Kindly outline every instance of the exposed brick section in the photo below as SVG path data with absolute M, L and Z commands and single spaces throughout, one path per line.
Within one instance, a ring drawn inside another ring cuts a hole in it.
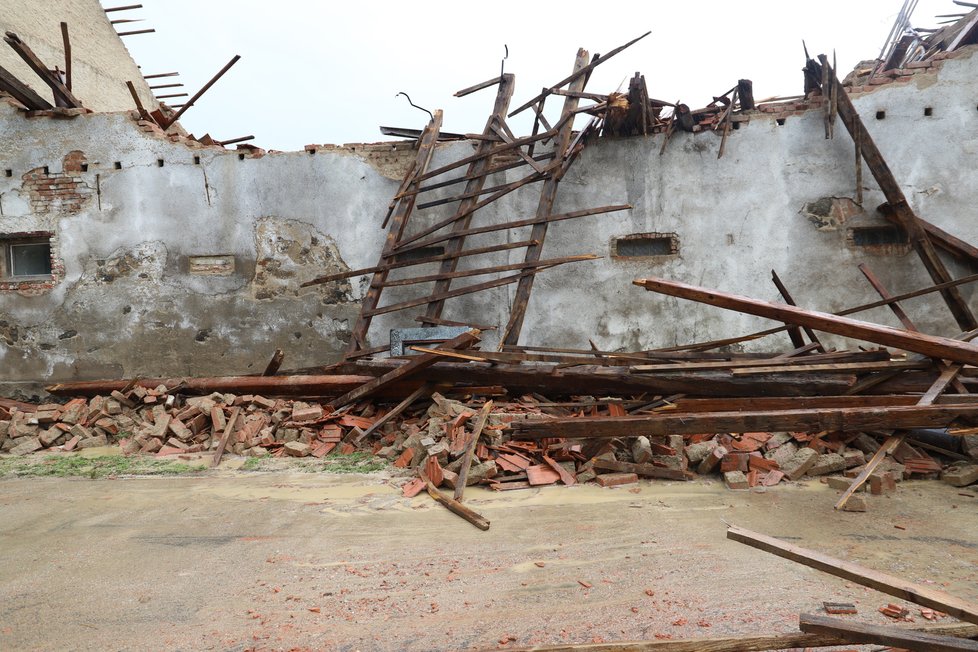
M 34 168 L 23 175 L 23 189 L 27 192 L 32 212 L 37 215 L 69 215 L 79 212 L 92 195 L 92 191 L 78 175 L 86 161 L 84 154 L 79 151 L 73 151 L 64 157 L 62 173 L 52 172 L 45 173 L 44 167 Z

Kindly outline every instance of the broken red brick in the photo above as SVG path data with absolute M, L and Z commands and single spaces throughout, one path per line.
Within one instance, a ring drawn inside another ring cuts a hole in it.
M 603 487 L 609 487 L 634 483 L 638 481 L 638 476 L 634 473 L 613 473 L 609 474 L 604 474 L 596 476 L 596 482 Z

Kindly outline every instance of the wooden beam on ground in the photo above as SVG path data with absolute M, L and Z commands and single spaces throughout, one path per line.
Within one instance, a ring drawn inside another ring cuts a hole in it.
M 693 475 L 678 469 L 674 469 L 643 463 L 634 463 L 601 459 L 596 457 L 591 464 L 596 468 L 627 473 L 634 473 L 640 476 L 663 479 L 682 480 L 688 480 L 692 479 Z
M 515 422 L 510 425 L 514 438 L 535 439 L 558 437 L 581 439 L 604 439 L 644 435 L 657 436 L 676 434 L 767 432 L 785 431 L 804 432 L 836 431 L 841 432 L 919 428 L 946 427 L 958 419 L 978 417 L 978 405 L 952 405 L 849 408 L 828 408 L 781 410 L 765 410 L 685 414 L 637 415 L 618 417 L 574 417 Z
M 416 401 L 431 394 L 435 390 L 435 385 L 431 383 L 424 383 L 417 389 L 399 403 L 382 417 L 376 420 L 368 429 L 353 437 L 353 443 L 358 443 L 378 430 L 384 425 L 402 413 Z
M 534 275 L 525 275 L 520 279 L 515 291 L 510 313 L 510 319 L 500 339 L 500 345 L 514 345 L 518 343 L 534 280 Z M 554 140 L 554 150 L 558 156 L 558 160 L 567 153 L 573 132 L 573 119 L 568 119 L 578 108 L 579 100 L 575 97 L 565 97 L 561 113 L 562 124 L 559 128 Z M 577 54 L 572 74 L 568 78 L 570 85 L 569 90 L 573 92 L 583 92 L 587 79 L 587 73 L 600 62 L 588 64 L 588 52 L 581 48 Z M 551 215 L 556 198 L 561 174 L 552 174 L 545 182 L 540 194 L 536 217 L 543 218 Z M 548 223 L 544 221 L 533 226 L 530 239 L 539 241 L 540 245 L 527 248 L 524 258 L 526 262 L 535 262 L 541 258 L 544 241 L 547 233 Z M 567 81 L 554 86 L 560 88 Z M 523 106 L 531 106 L 536 100 Z
M 978 642 L 971 640 L 913 631 L 891 625 L 881 626 L 812 614 L 800 614 L 799 619 L 799 629 L 805 633 L 837 636 L 850 643 L 884 645 L 917 652 L 978 652 Z
M 423 471 L 419 471 L 420 476 L 425 483 L 427 493 L 437 502 L 441 504 L 450 511 L 460 516 L 481 530 L 486 531 L 490 528 L 490 521 L 461 503 L 442 494 L 434 485 Z
M 815 569 L 918 605 L 941 611 L 955 618 L 978 625 L 978 604 L 966 601 L 942 591 L 910 582 L 902 578 L 868 568 L 852 562 L 838 559 L 782 541 L 774 537 L 733 526 L 727 529 L 727 538 L 759 549 Z
M 717 637 L 702 637 L 666 640 L 616 641 L 601 643 L 593 643 L 542 645 L 506 649 L 512 652 L 769 652 L 788 649 L 803 649 L 841 646 L 846 644 L 845 640 L 833 635 L 792 632 L 776 634 Z M 902 630 L 958 637 L 964 639 L 978 637 L 978 627 L 969 623 L 931 624 Z
M 434 364 L 439 360 L 438 356 L 430 354 L 425 354 L 414 357 L 407 363 L 377 378 L 372 379 L 359 387 L 329 402 L 329 407 L 335 410 L 349 403 L 356 401 L 373 393 L 385 385 L 406 377 Z M 441 344 L 436 348 L 445 350 L 464 349 L 479 341 L 479 330 L 471 330 Z
M 855 142 L 858 133 L 858 141 L 863 159 L 879 185 L 896 219 L 909 237 L 910 241 L 934 283 L 942 283 L 953 279 L 938 255 L 928 235 L 916 214 L 907 201 L 903 192 L 877 146 L 865 127 L 847 92 L 838 79 L 834 70 L 830 70 L 831 92 L 837 96 L 839 116 Z M 940 292 L 959 326 L 963 331 L 978 328 L 978 322 L 970 308 L 956 288 L 948 288 Z M 827 61 L 823 66 L 829 68 Z
M 966 364 L 978 365 L 978 347 L 948 338 L 911 332 L 815 311 L 811 311 L 791 306 L 781 305 L 662 279 L 637 279 L 634 284 L 651 291 L 780 321 L 805 326 L 839 335 L 899 348 L 932 357 L 945 359 Z
M 4 39 L 7 43 L 36 74 L 51 88 L 56 100 L 60 97 L 68 108 L 83 107 L 81 103 L 62 82 L 58 76 L 51 72 L 48 68 L 27 45 L 15 33 L 7 31 Z
M 467 480 L 468 473 L 474 456 L 474 452 L 493 406 L 493 402 L 489 399 L 483 406 L 478 415 L 476 424 L 465 447 L 462 463 L 459 469 L 458 476 L 454 492 L 454 500 L 461 502 L 463 499 L 463 495 Z
M 53 108 L 52 104 L 38 94 L 26 84 L 21 81 L 6 69 L 0 66 L 0 90 L 9 94 L 16 100 L 31 110 L 47 110 Z

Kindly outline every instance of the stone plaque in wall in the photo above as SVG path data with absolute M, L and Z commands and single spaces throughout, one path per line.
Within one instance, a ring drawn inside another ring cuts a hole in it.
M 188 257 L 188 271 L 192 275 L 227 276 L 232 275 L 235 270 L 235 260 L 233 255 L 211 255 L 207 256 L 192 256 Z

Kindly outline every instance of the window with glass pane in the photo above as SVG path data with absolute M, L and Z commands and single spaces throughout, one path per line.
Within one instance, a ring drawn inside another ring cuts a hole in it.
M 37 243 L 12 243 L 8 245 L 10 277 L 32 276 L 45 276 L 51 274 L 51 251 L 49 242 L 41 242 Z

